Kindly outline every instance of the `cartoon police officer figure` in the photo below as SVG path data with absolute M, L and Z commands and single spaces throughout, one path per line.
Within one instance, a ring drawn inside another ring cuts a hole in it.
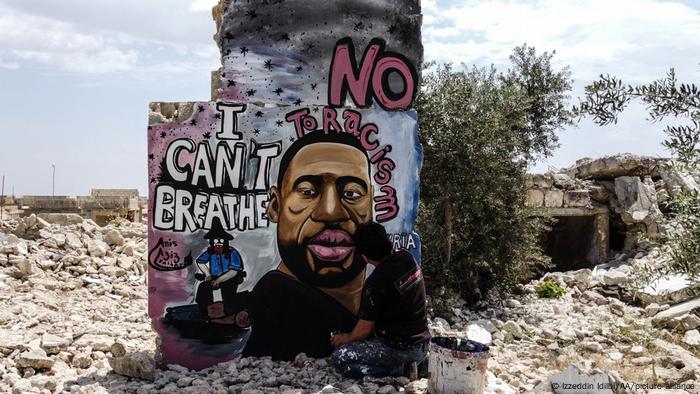
M 235 238 L 226 231 L 218 218 L 214 218 L 210 231 L 203 238 L 209 240 L 209 247 L 202 252 L 196 260 L 200 269 L 204 275 L 195 275 L 203 280 L 199 285 L 196 292 L 196 301 L 203 316 L 210 318 L 219 318 L 229 314 L 235 302 L 238 285 L 242 282 L 245 275 L 242 258 L 237 250 L 228 244 Z M 220 288 L 224 309 L 223 311 L 211 308 L 214 300 L 213 291 Z

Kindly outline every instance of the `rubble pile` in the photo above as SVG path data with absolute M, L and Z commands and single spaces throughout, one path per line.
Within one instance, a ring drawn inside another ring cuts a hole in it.
M 370 379 L 356 380 L 342 378 L 326 360 L 315 360 L 299 355 L 294 362 L 274 362 L 267 358 L 246 358 L 222 364 L 200 371 L 191 371 L 172 364 L 164 370 L 157 369 L 153 358 L 156 341 L 147 313 L 146 260 L 147 253 L 146 226 L 116 219 L 103 228 L 74 214 L 37 215 L 33 215 L 14 221 L 0 222 L 0 386 L 0 392 L 29 393 L 48 393 L 64 391 L 90 393 L 108 392 L 169 393 L 261 393 L 280 392 L 363 393 L 426 392 L 426 379 L 411 382 L 405 378 Z
M 145 281 L 146 227 L 123 220 L 112 222 L 109 226 L 101 227 L 74 214 L 50 214 L 38 216 L 33 215 L 14 221 L 0 223 L 0 352 L 3 356 L 0 362 L 0 392 L 54 392 L 81 384 L 81 380 L 110 372 L 109 357 L 123 356 L 127 351 L 141 349 L 153 350 L 155 337 L 149 326 Z
M 613 392 L 647 392 L 641 385 L 655 385 L 666 388 L 678 387 L 694 393 L 700 392 L 700 297 L 693 297 L 687 286 L 661 286 L 651 283 L 639 290 L 636 274 L 641 267 L 661 264 L 668 254 L 663 248 L 654 248 L 629 258 L 624 256 L 593 268 L 567 272 L 553 272 L 524 286 L 523 295 L 503 300 L 493 299 L 485 301 L 478 308 L 453 307 L 449 321 L 435 317 L 431 327 L 434 333 L 466 336 L 485 335 L 492 339 L 489 368 L 496 376 L 521 392 L 551 392 L 551 384 L 561 377 L 560 371 L 573 367 L 566 376 L 581 374 L 591 381 L 601 377 L 612 386 L 628 383 L 628 387 L 640 387 L 639 391 L 621 389 Z M 536 290 L 547 280 L 566 290 L 560 298 L 539 298 Z M 463 300 L 450 300 L 453 305 L 464 305 Z
M 310 359 L 301 354 L 292 362 L 274 362 L 268 358 L 242 358 L 197 372 L 173 364 L 158 370 L 153 359 L 156 339 L 147 316 L 146 258 L 147 250 L 145 225 L 118 220 L 103 227 L 71 215 L 31 216 L 0 224 L 0 392 L 26 393 L 37 392 L 238 393 L 425 393 L 427 380 L 410 381 L 404 378 L 345 380 L 323 359 Z M 606 264 L 573 272 L 551 273 L 525 286 L 523 294 L 514 298 L 489 300 L 476 309 L 464 308 L 464 302 L 455 298 L 449 316 L 432 316 L 431 329 L 435 335 L 450 333 L 491 342 L 487 393 L 548 392 L 552 383 L 570 376 L 597 381 L 695 385 L 700 388 L 700 333 L 700 300 L 680 286 L 663 283 L 650 290 L 637 285 L 634 273 L 642 267 L 661 263 L 667 252 L 657 248 L 619 256 Z M 566 290 L 560 298 L 538 298 L 536 289 L 547 279 Z

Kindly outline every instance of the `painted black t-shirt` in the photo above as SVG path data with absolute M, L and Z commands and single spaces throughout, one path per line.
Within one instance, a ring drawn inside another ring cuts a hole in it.
M 366 281 L 363 290 L 359 319 L 375 321 L 375 334 L 392 348 L 403 349 L 428 341 L 430 336 L 427 326 L 425 287 L 421 270 L 411 255 L 405 251 L 399 251 L 394 253 L 378 265 Z
M 275 360 L 293 360 L 298 353 L 303 352 L 308 356 L 319 358 L 328 357 L 333 349 L 330 342 L 330 333 L 335 332 L 351 332 L 356 322 L 356 317 L 336 300 L 319 289 L 308 285 L 279 271 L 270 271 L 259 280 L 251 294 L 248 310 L 252 324 L 252 332 L 242 353 L 244 357 L 253 356 L 259 357 L 270 356 Z

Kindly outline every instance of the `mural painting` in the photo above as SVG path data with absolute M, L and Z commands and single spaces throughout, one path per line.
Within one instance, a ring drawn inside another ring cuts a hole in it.
M 225 13 L 220 40 L 224 65 L 216 101 L 194 103 L 191 118 L 178 123 L 153 122 L 148 128 L 150 193 L 149 226 L 149 314 L 160 337 L 160 364 L 180 364 L 197 370 L 240 355 L 267 356 L 288 361 L 301 352 L 314 357 L 327 357 L 332 349 L 329 339 L 331 332 L 352 330 L 368 266 L 354 253 L 353 234 L 358 225 L 374 220 L 385 225 L 395 247 L 409 250 L 419 262 L 420 240 L 413 230 L 417 214 L 419 175 L 422 159 L 416 112 L 410 109 L 418 84 L 421 55 L 419 33 L 397 39 L 378 36 L 379 30 L 386 33 L 393 21 L 406 30 L 420 24 L 420 18 L 387 4 L 364 32 L 354 30 L 350 19 L 344 18 L 339 32 L 322 34 L 302 25 L 287 30 L 287 39 L 278 39 L 273 29 L 249 31 L 250 27 L 273 19 L 273 6 L 231 6 Z M 278 6 L 292 11 L 297 3 L 291 1 Z M 300 1 L 299 10 L 310 7 Z

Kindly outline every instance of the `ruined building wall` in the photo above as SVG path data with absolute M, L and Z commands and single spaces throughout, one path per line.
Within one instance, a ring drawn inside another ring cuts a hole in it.
M 587 263 L 591 265 L 603 262 L 614 253 L 627 252 L 634 248 L 641 237 L 655 238 L 664 231 L 661 223 L 663 203 L 682 189 L 699 189 L 696 180 L 672 170 L 669 160 L 628 154 L 621 154 L 595 159 L 585 158 L 577 161 L 573 166 L 544 174 L 533 174 L 529 176 L 526 204 L 541 214 L 560 219 L 560 224 L 554 226 L 554 232 L 561 234 L 567 233 L 566 226 L 575 226 L 591 218 L 593 222 L 592 232 L 583 231 L 578 239 L 571 237 L 569 247 L 575 255 L 577 247 L 590 248 Z M 550 255 L 557 255 L 565 246 L 560 244 L 555 248 L 548 244 Z

